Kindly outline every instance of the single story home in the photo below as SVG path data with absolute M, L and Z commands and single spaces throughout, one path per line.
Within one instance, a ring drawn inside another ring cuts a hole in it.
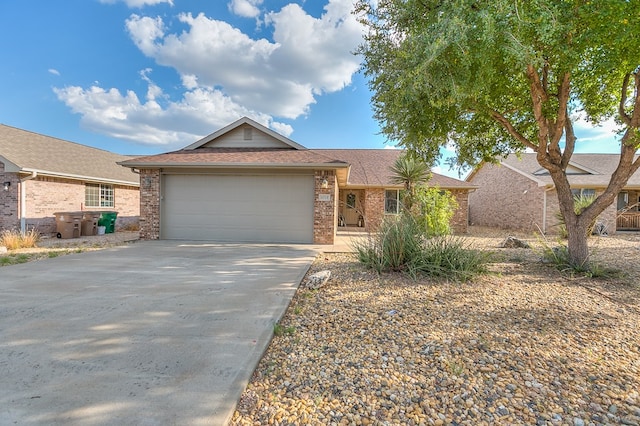
M 129 157 L 4 125 L 0 125 L 0 230 L 20 229 L 24 230 L 34 228 L 43 234 L 56 234 L 56 225 L 54 213 L 89 210 L 94 211 L 118 211 L 117 228 L 133 222 L 137 224 L 139 213 L 139 175 L 116 164 L 130 158 Z
M 556 190 L 548 171 L 538 164 L 535 153 L 524 153 L 519 156 L 511 154 L 496 164 L 484 163 L 471 172 L 465 180 L 479 188 L 470 195 L 470 224 L 475 225 L 551 233 L 558 233 L 558 218 L 559 208 Z M 569 182 L 575 195 L 598 195 L 604 191 L 619 160 L 619 154 L 578 154 L 573 155 L 567 170 Z M 618 195 L 617 202 L 606 209 L 597 220 L 610 235 L 618 230 L 640 230 L 640 171 L 631 177 L 625 187 Z
M 140 230 L 142 239 L 176 239 L 239 242 L 273 242 L 332 244 L 338 228 L 367 231 L 375 228 L 386 214 L 398 214 L 400 186 L 390 181 L 390 167 L 403 151 L 378 149 L 308 149 L 260 124 L 245 117 L 178 151 L 128 160 L 120 163 L 137 171 L 141 177 L 141 195 Z M 460 206 L 453 221 L 456 232 L 467 232 L 467 195 L 475 186 L 462 181 L 435 174 L 430 183 L 453 192 Z

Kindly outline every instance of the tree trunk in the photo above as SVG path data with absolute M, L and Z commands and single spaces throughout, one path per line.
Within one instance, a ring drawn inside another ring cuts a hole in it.
M 589 265 L 588 230 L 590 222 L 582 220 L 573 213 L 574 218 L 570 218 L 573 220 L 565 220 L 565 225 L 567 229 L 568 237 L 568 248 L 569 262 L 572 267 L 576 269 L 583 270 L 589 269 Z

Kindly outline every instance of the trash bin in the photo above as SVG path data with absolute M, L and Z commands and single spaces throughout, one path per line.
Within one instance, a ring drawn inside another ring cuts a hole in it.
M 86 236 L 90 236 L 97 235 L 98 220 L 99 220 L 101 213 L 92 211 L 84 211 L 82 216 L 81 235 Z
M 105 233 L 115 233 L 115 224 L 117 217 L 117 212 L 103 211 L 100 216 L 98 222 L 98 226 L 105 226 Z
M 81 225 L 83 214 L 82 212 L 58 212 L 53 214 L 56 218 L 56 227 L 57 237 L 65 239 L 74 238 L 79 238 L 81 234 Z

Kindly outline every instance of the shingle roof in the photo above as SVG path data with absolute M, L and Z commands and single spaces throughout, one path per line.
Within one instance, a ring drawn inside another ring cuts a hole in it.
M 217 167 L 250 166 L 281 167 L 312 167 L 317 166 L 348 167 L 345 163 L 313 150 L 302 149 L 256 148 L 198 148 L 189 150 L 182 150 L 156 155 L 137 158 L 122 162 L 122 166 L 133 167 L 200 167 L 204 166 Z
M 4 163 L 6 170 L 30 172 L 36 171 L 40 174 L 66 177 L 92 181 L 120 183 L 138 186 L 140 177 L 129 169 L 121 167 L 116 163 L 132 158 L 99 149 L 31 132 L 0 124 L 0 161 Z
M 352 186 L 393 187 L 398 187 L 402 186 L 392 182 L 392 173 L 390 168 L 399 156 L 403 154 L 404 150 L 394 149 L 319 149 L 314 151 L 316 151 L 337 159 L 345 161 L 351 165 L 348 185 Z M 435 173 L 432 173 L 432 177 L 429 181 L 429 185 L 447 189 L 469 189 L 478 187 L 466 182 Z
M 595 188 L 608 186 L 611 175 L 617 167 L 619 159 L 619 154 L 585 154 L 577 153 L 572 156 L 570 164 L 572 168 L 585 170 L 585 174 L 568 174 L 569 181 L 572 186 L 579 187 L 590 187 Z M 500 162 L 504 164 L 518 170 L 532 179 L 540 182 L 546 185 L 553 185 L 553 182 L 549 174 L 538 164 L 535 153 L 523 153 L 519 158 L 515 154 L 511 154 Z M 631 176 L 626 187 L 640 187 L 640 171 Z

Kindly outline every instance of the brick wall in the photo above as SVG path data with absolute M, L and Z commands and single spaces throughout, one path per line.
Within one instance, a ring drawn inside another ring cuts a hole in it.
M 160 236 L 160 183 L 161 179 L 159 170 L 140 169 L 140 238 L 144 240 L 157 240 Z
M 538 227 L 543 228 L 543 205 L 544 187 L 538 187 L 536 182 L 504 166 L 491 164 L 485 164 L 472 178 L 471 183 L 479 187 L 476 191 L 469 193 L 469 220 L 472 225 L 486 226 L 507 229 L 517 229 L 527 231 L 538 231 Z
M 366 189 L 365 194 L 364 210 L 365 216 L 365 230 L 368 232 L 374 232 L 380 225 L 384 219 L 385 211 L 385 190 L 382 188 L 375 188 L 373 189 Z
M 116 230 L 130 224 L 137 224 L 139 213 L 139 188 L 120 185 L 114 185 L 114 208 L 96 207 L 85 207 L 85 182 L 75 180 L 38 176 L 37 178 L 23 182 L 26 193 L 26 227 L 36 227 L 42 234 L 56 234 L 56 226 L 54 213 L 58 212 L 93 211 L 114 211 L 118 212 L 116 224 Z
M 19 228 L 20 224 L 18 213 L 19 205 L 19 181 L 17 175 L 14 173 L 5 172 L 4 164 L 0 161 L 0 231 L 5 230 L 9 230 Z M 4 191 L 3 185 L 5 181 L 10 183 L 9 191 Z
M 451 225 L 454 233 L 459 234 L 464 234 L 468 232 L 468 220 L 469 204 L 468 200 L 469 198 L 469 194 L 468 190 L 449 190 L 456 200 L 458 207 L 454 213 L 451 221 Z
M 313 236 L 315 244 L 333 244 L 337 227 L 338 197 L 338 191 L 335 171 L 324 171 L 318 170 L 314 172 L 315 183 L 314 186 L 314 225 Z M 329 196 L 329 201 L 319 201 L 320 195 Z M 327 182 L 327 188 L 322 188 L 325 178 Z

